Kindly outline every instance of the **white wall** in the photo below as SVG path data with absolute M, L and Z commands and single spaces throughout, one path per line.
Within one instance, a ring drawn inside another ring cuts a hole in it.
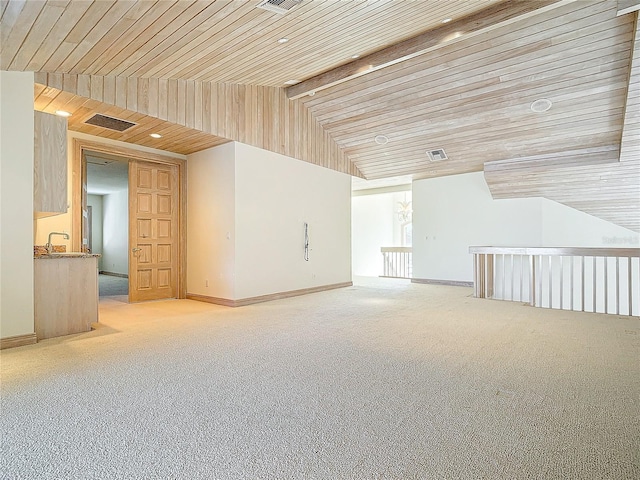
M 468 252 L 468 246 L 586 246 L 590 247 L 609 246 L 639 246 L 638 234 L 595 217 L 546 199 L 534 198 L 493 200 L 482 172 L 414 181 L 413 186 L 414 232 L 413 247 L 414 278 L 462 281 L 473 281 L 472 257 Z
M 413 278 L 460 281 L 473 281 L 472 256 L 467 252 L 470 245 L 527 246 L 538 246 L 542 243 L 540 229 L 542 213 L 539 199 L 492 200 L 482 172 L 413 181 Z
M 33 167 L 34 133 L 33 95 L 34 81 L 33 72 L 10 72 L 0 71 L 0 336 L 3 338 L 34 333 L 33 243 Z
M 189 293 L 234 300 L 350 281 L 350 176 L 240 143 L 229 143 L 224 145 L 188 156 L 188 275 L 187 288 Z M 311 252 L 309 262 L 304 261 L 304 221 L 309 224 Z
M 103 225 L 102 266 L 102 270 L 113 273 L 128 274 L 128 189 L 124 189 L 118 192 L 103 196 L 102 207 Z
M 92 223 L 91 227 L 92 235 L 92 253 L 97 254 L 103 254 L 103 196 L 99 195 L 87 195 L 87 205 L 92 207 Z M 98 267 L 99 271 L 103 271 L 102 264 L 102 256 L 98 260 Z
M 233 141 L 229 143 L 188 156 L 187 167 L 188 176 L 187 201 L 187 289 L 189 293 L 228 299 L 235 299 L 235 147 Z
M 640 247 L 640 234 L 559 203 L 546 199 L 540 199 L 542 208 L 542 246 L 605 247 L 613 248 L 620 247 Z
M 351 281 L 351 176 L 244 144 L 236 143 L 236 298 L 244 298 Z M 304 260 L 304 222 L 309 224 L 310 248 L 309 262 Z

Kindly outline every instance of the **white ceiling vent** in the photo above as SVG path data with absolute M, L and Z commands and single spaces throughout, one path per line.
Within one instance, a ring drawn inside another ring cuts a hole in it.
M 263 9 L 271 11 L 280 14 L 284 14 L 302 2 L 302 0 L 262 0 L 257 7 Z
M 428 150 L 427 153 L 429 157 L 430 161 L 440 161 L 448 159 L 448 158 L 444 150 L 445 149 L 437 149 L 433 150 Z

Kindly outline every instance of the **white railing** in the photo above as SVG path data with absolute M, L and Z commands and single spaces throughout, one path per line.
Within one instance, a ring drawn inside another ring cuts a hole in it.
M 381 251 L 383 258 L 383 273 L 382 277 L 405 278 L 412 278 L 412 247 L 381 247 Z
M 536 247 L 530 248 L 508 247 L 475 247 L 470 247 L 469 252 L 474 255 L 474 293 L 475 297 L 525 302 L 538 307 L 615 314 L 640 315 L 640 248 L 560 248 Z

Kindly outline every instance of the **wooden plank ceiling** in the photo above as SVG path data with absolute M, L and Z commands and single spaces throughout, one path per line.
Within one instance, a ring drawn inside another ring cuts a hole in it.
M 113 105 L 109 105 L 97 100 L 52 87 L 46 86 L 47 82 L 45 78 L 43 83 L 36 83 L 35 92 L 34 108 L 39 111 L 54 113 L 61 110 L 74 113 L 68 120 L 68 126 L 70 130 L 136 144 L 186 155 L 229 142 L 226 138 L 212 135 L 199 130 L 163 120 L 149 115 Z M 115 131 L 85 123 L 90 118 L 97 113 L 137 124 L 122 132 Z M 162 138 L 154 138 L 149 135 L 153 134 L 160 134 Z
M 638 108 L 637 67 L 630 69 L 637 32 L 637 11 L 617 16 L 617 2 L 592 0 L 488 1 L 305 1 L 283 16 L 256 8 L 258 1 L 146 0 L 60 0 L 38 1 L 10 0 L 1 2 L 0 65 L 3 70 L 37 71 L 36 107 L 48 111 L 62 108 L 73 112 L 70 128 L 186 154 L 232 139 L 355 175 L 378 180 L 402 176 L 418 179 L 485 170 L 494 197 L 543 195 L 634 229 L 640 229 L 640 199 L 632 185 L 640 184 Z M 100 112 L 139 123 L 127 135 L 101 132 L 82 123 L 90 114 Z M 425 151 L 443 147 L 450 159 L 431 163 Z M 551 100 L 551 110 L 534 113 L 530 104 L 539 99 Z M 161 128 L 166 133 L 161 142 L 148 138 L 148 133 Z M 569 183 L 567 168 L 583 172 Z M 389 140 L 382 146 L 373 140 L 379 134 Z M 593 177 L 606 178 L 611 171 L 607 184 L 593 182 Z M 612 194 L 618 188 L 625 198 Z
M 498 0 L 460 0 L 412 2 L 396 1 L 307 1 L 283 15 L 256 8 L 258 1 L 128 0 L 36 1 L 10 0 L 4 3 L 1 30 L 2 57 L 0 65 L 2 69 L 149 78 L 173 78 L 269 86 L 283 86 L 287 80 L 308 78 L 351 60 L 352 55 L 364 55 L 416 35 L 437 25 L 445 18 L 457 18 L 490 5 Z M 280 38 L 288 38 L 288 43 L 278 43 Z

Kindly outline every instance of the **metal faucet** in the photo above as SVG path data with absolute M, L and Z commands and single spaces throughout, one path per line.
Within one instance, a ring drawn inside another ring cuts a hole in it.
M 61 232 L 51 232 L 48 236 L 48 241 L 46 245 L 47 253 L 50 254 L 53 252 L 53 246 L 51 242 L 51 237 L 54 235 L 59 235 L 63 236 L 63 238 L 67 240 L 69 239 L 69 235 L 67 233 Z

